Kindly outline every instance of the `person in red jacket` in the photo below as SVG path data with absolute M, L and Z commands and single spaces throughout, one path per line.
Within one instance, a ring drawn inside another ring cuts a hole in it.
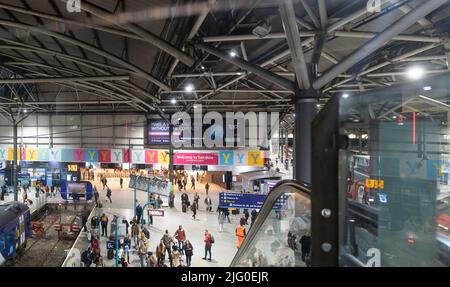
M 211 257 L 212 257 L 211 253 L 212 241 L 212 237 L 208 230 L 205 230 L 204 238 L 205 248 L 205 256 L 201 259 L 206 260 L 207 258 L 207 254 L 209 251 L 209 259 L 207 260 L 211 261 Z

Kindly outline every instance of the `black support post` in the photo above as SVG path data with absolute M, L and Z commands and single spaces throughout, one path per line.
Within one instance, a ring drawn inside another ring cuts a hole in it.
M 173 150 L 172 137 L 174 126 L 172 123 L 169 123 L 169 178 L 170 184 L 173 184 L 174 178 L 174 172 L 173 163 L 174 155 Z
M 294 178 L 307 183 L 311 183 L 311 142 L 312 122 L 317 113 L 317 92 L 311 89 L 306 91 L 297 91 L 295 97 L 295 130 L 294 134 L 295 140 L 295 150 L 294 154 L 295 158 L 294 163 Z
M 12 181 L 14 196 L 14 201 L 18 201 L 18 192 L 17 187 L 18 183 L 17 166 L 18 155 L 17 138 L 17 123 L 14 119 L 13 124 L 13 156 L 12 175 Z

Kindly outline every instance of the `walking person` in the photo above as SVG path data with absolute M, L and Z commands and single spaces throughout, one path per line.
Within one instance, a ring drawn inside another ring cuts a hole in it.
M 140 266 L 142 267 L 146 267 L 147 255 L 148 252 L 147 247 L 147 243 L 145 239 L 145 237 L 142 241 L 141 239 L 139 250 Z
M 245 222 L 245 220 L 244 218 L 240 218 L 243 219 L 240 223 L 236 229 L 235 232 L 237 239 L 237 249 L 239 249 L 244 241 L 244 240 L 246 236 L 246 230 L 244 226 Z
M 177 246 L 175 244 L 172 248 L 172 258 L 171 267 L 180 267 L 181 265 L 181 255 L 179 251 Z
M 168 254 L 169 260 L 171 266 L 172 268 L 172 258 L 171 249 L 173 241 L 173 238 L 169 235 L 168 230 L 165 230 L 165 234 L 163 236 L 161 240 L 163 241 L 165 248 Z
M 183 188 L 185 192 L 186 190 L 187 182 L 186 178 L 184 178 L 182 184 L 183 182 Z
M 158 262 L 158 266 L 163 266 L 165 258 L 165 254 L 166 252 L 164 243 L 162 239 L 161 238 L 160 242 L 156 248 L 156 255 Z
M 120 186 L 122 190 L 123 188 L 123 179 L 121 176 L 120 178 L 119 182 L 120 180 Z
M 99 205 L 100 201 L 99 198 L 100 196 L 96 186 L 94 185 L 93 191 L 94 189 L 94 195 L 95 205 L 96 207 L 100 207 Z
M 206 260 L 207 260 L 207 254 L 209 253 L 209 258 L 208 260 L 211 261 L 212 259 L 211 250 L 213 242 L 214 242 L 213 239 L 212 235 L 207 231 L 209 230 L 205 230 L 204 236 L 205 252 L 205 256 L 201 259 Z
M 210 186 L 208 182 L 205 184 L 205 189 L 207 196 L 209 194 L 209 190 Z
M 224 209 L 224 214 L 229 224 L 230 223 L 231 223 L 229 216 L 229 209 L 227 208 Z
M 248 220 L 250 216 L 249 211 L 248 213 L 248 209 L 244 209 L 245 223 L 245 225 L 248 225 Z
M 193 175 L 191 177 L 191 189 L 195 190 L 195 179 Z
M 102 236 L 108 237 L 106 236 L 108 236 L 107 229 L 108 222 L 109 220 L 105 213 L 103 213 L 100 219 L 102 230 Z
M 172 208 L 174 207 L 175 193 L 174 195 L 173 189 L 169 194 L 169 207 Z
M 123 242 L 124 248 L 124 258 L 126 255 L 126 259 L 129 264 L 130 262 L 130 255 L 131 243 L 131 239 L 129 234 L 127 234 L 124 240 L 124 244 Z
M 184 246 L 184 250 L 186 258 L 186 263 L 189 268 L 191 265 L 191 261 L 193 254 L 193 249 L 194 249 L 192 244 L 191 244 L 189 240 L 186 240 Z
M 207 195 L 204 202 L 205 202 L 206 206 L 206 210 L 207 212 L 211 212 L 212 208 L 212 201 L 210 197 L 208 196 L 210 195 Z
M 55 197 L 56 196 L 55 193 L 55 187 L 52 183 L 50 190 L 50 197 Z
M 194 199 L 193 199 L 197 206 L 198 209 L 199 206 L 199 200 L 200 198 L 198 194 L 196 193 L 194 197 Z
M 7 191 L 7 186 L 5 185 L 3 185 L 1 189 L 1 191 L 0 200 L 3 201 L 5 200 L 5 195 Z
M 194 201 L 191 206 L 191 209 L 193 213 L 192 217 L 194 221 L 195 219 L 196 221 L 197 206 L 196 202 Z
M 136 222 L 139 224 L 141 224 L 141 219 L 143 212 L 142 206 L 141 206 L 139 202 L 138 205 L 136 207 Z
M 308 232 L 300 238 L 301 249 L 302 255 L 302 261 L 305 262 L 309 258 L 311 243 L 311 238 L 309 232 Z
M 82 218 L 82 226 L 84 230 L 84 232 L 87 232 L 87 229 L 86 224 L 88 220 L 88 215 L 85 213 L 83 213 Z
M 108 187 L 107 186 L 107 191 L 106 195 L 112 205 L 112 199 L 111 198 L 112 194 L 112 190 Z
M 139 245 L 139 239 L 140 231 L 139 224 L 134 221 L 132 221 L 131 224 L 132 224 L 131 229 L 131 234 L 133 238 L 135 244 L 134 248 L 137 249 L 138 249 Z
M 219 227 L 219 232 L 223 232 L 223 225 L 225 221 L 225 215 L 223 210 L 220 210 L 219 213 L 218 217 Z
M 178 247 L 181 254 L 183 255 L 184 251 L 184 243 L 186 239 L 186 236 L 185 231 L 180 224 L 179 227 L 176 231 L 174 236 L 176 240 L 177 238 L 178 243 Z
M 254 221 L 255 221 L 258 214 L 258 213 L 254 208 L 251 213 L 251 225 L 253 225 Z

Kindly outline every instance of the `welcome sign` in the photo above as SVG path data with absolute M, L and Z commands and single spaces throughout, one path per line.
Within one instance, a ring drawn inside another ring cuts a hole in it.
M 112 163 L 156 164 L 170 164 L 169 150 L 133 149 L 112 149 L 80 148 L 45 148 L 27 147 L 21 149 L 18 153 L 18 160 L 29 161 L 54 162 L 89 162 Z M 179 165 L 203 165 L 236 166 L 264 166 L 264 152 L 260 151 L 212 151 L 207 153 L 203 153 L 196 151 L 184 151 L 174 152 L 174 164 Z M 0 161 L 9 161 L 13 160 L 13 147 L 0 147 Z

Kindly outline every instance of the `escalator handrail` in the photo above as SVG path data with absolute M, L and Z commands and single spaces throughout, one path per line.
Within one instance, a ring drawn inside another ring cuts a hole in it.
M 237 267 L 237 265 L 240 261 L 242 257 L 248 252 L 250 248 L 254 246 L 253 242 L 260 229 L 263 225 L 273 208 L 276 202 L 280 196 L 287 192 L 291 192 L 300 194 L 305 197 L 310 198 L 311 190 L 308 185 L 295 180 L 282 180 L 276 184 L 266 197 L 259 213 L 255 221 L 249 230 L 243 243 L 230 264 L 230 267 Z

